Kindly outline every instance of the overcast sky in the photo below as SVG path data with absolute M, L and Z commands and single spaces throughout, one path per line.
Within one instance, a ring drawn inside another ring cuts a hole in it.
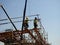
M 48 31 L 48 41 L 53 45 L 60 45 L 59 41 L 60 43 L 60 0 L 28 0 L 27 10 L 26 15 L 39 14 L 40 14 L 40 17 L 43 25 L 46 31 L 47 33 Z M 23 11 L 24 5 L 25 0 L 0 0 L 0 3 L 3 5 L 10 17 L 15 17 L 22 16 L 23 15 Z M 0 9 L 0 19 L 7 18 L 1 8 Z M 8 27 L 3 26 L 5 27 L 1 26 L 0 25 L 0 30 L 1 28 L 0 32 L 7 28 Z M 17 28 L 18 27 L 19 30 L 19 26 L 21 24 L 16 24 Z M 6 25 L 10 27 L 8 28 L 12 28 L 11 25 Z M 0 45 L 2 45 L 1 43 Z M 3 28 L 3 29 L 2 30 L 2 28 Z M 17 26 L 17 25 L 18 25 L 18 26 Z

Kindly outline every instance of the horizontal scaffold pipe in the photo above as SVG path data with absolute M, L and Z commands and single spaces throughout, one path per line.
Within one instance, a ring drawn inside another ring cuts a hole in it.
M 15 17 L 10 19 L 17 19 L 24 18 L 22 16 L 20 17 Z M 34 14 L 36 15 L 25 16 L 28 17 L 39 16 L 39 14 Z M 5 21 L 9 19 L 7 19 L 0 19 L 0 21 Z
M 10 24 L 10 22 L 6 22 L 4 23 L 0 23 L 0 25 Z M 23 21 L 15 21 L 12 23 L 18 23 Z M 33 21 L 35 19 L 31 19 L 28 21 Z M 40 20 L 39 18 L 38 20 Z

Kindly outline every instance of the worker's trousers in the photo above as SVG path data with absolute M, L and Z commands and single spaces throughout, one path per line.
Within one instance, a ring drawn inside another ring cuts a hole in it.
M 24 28 L 28 28 L 29 27 L 28 23 L 25 23 L 24 26 Z
M 37 23 L 34 23 L 34 28 L 37 28 Z

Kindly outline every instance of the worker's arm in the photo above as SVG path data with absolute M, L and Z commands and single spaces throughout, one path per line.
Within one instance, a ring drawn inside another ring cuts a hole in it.
M 41 19 L 37 19 L 38 23 L 40 20 Z

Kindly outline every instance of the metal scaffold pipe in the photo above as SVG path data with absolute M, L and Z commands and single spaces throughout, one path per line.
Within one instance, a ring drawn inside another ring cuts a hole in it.
M 3 22 L 5 23 L 0 23 L 0 25 L 3 25 L 10 24 L 10 22 Z M 13 23 L 19 23 L 23 21 L 21 21 L 13 21 Z M 33 21 L 35 19 L 31 19 L 28 21 Z
M 20 17 L 14 17 L 9 19 L 19 19 L 23 17 L 22 16 Z M 39 15 L 40 14 L 34 14 L 36 15 L 30 15 L 26 17 L 31 17 Z M 4 21 L 9 20 L 7 19 L 0 19 L 0 21 Z
M 3 10 L 6 15 L 11 23 L 17 32 L 17 28 L 16 27 L 10 18 L 6 11 L 2 5 L 0 5 L 0 6 Z
M 25 0 L 25 4 L 24 8 L 23 17 L 22 28 L 21 39 L 22 42 L 23 34 L 22 36 L 23 30 L 24 22 L 26 13 L 27 1 L 28 0 Z M 21 43 L 21 45 L 22 45 L 22 44 Z

